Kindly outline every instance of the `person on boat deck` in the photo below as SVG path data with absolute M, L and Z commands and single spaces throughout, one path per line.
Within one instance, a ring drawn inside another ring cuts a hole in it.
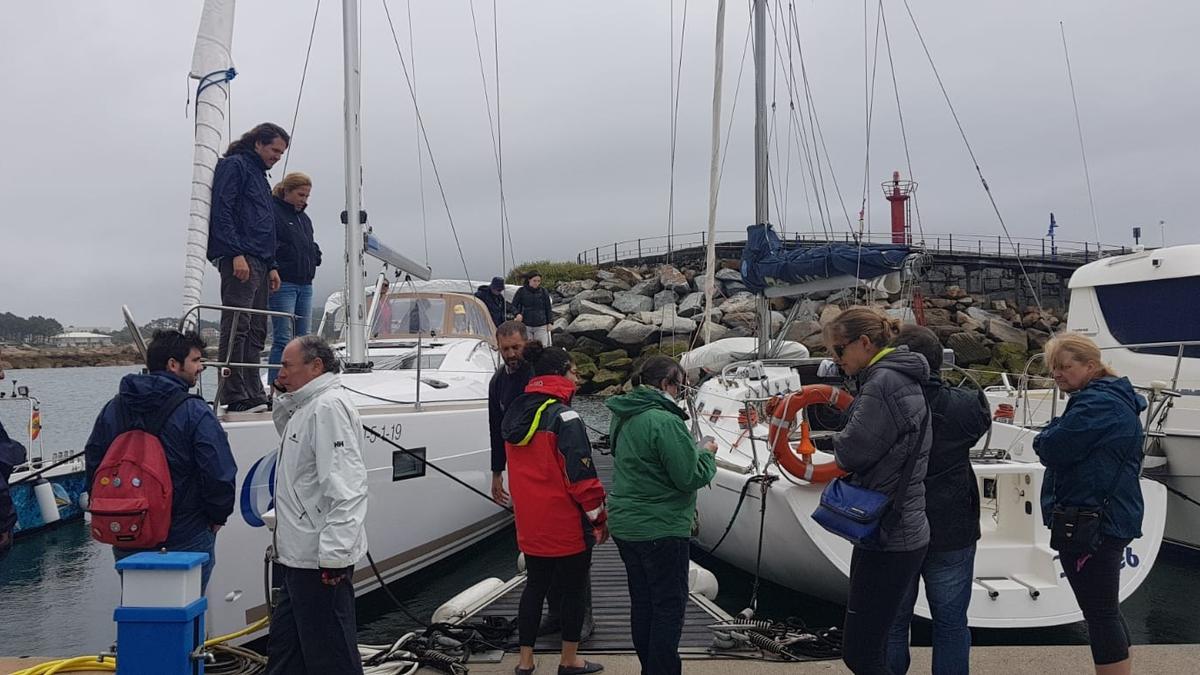
M 658 675 L 680 674 L 682 666 L 678 650 L 688 595 L 689 540 L 693 529 L 697 491 L 710 483 L 716 473 L 715 444 L 711 439 L 703 447 L 697 446 L 684 423 L 688 416 L 675 401 L 682 396 L 686 377 L 678 363 L 666 355 L 648 358 L 631 380 L 635 386 L 629 393 L 610 398 L 605 403 L 611 412 L 610 439 L 614 460 L 614 478 L 609 502 L 611 531 L 627 571 L 632 637 L 643 673 Z
M 505 284 L 503 277 L 494 277 L 488 285 L 478 287 L 474 295 L 484 303 L 488 310 L 494 325 L 498 327 L 506 321 L 508 304 L 504 296 Z
M 281 281 L 276 266 L 276 216 L 266 172 L 276 164 L 288 147 L 291 138 L 283 128 L 271 123 L 262 123 L 247 132 L 231 144 L 216 166 L 213 178 L 207 256 L 219 269 L 221 281 L 221 302 L 223 306 L 264 310 L 268 308 L 268 295 L 279 289 Z M 223 360 L 228 353 L 232 363 L 258 363 L 266 338 L 267 316 L 240 313 L 234 326 L 234 311 L 223 311 L 220 324 L 219 356 Z M 230 412 L 266 410 L 267 399 L 256 367 L 233 367 L 218 394 Z
M 363 429 L 357 410 L 342 386 L 339 362 L 329 345 L 317 336 L 309 335 L 293 339 L 285 349 L 276 383 L 281 392 L 271 413 L 281 440 L 274 475 L 276 502 L 275 559 L 271 576 L 279 597 L 271 612 L 267 675 L 361 675 L 363 671 L 357 644 L 353 570 L 368 549 L 365 528 L 368 504 L 367 475 L 363 455 Z
M 26 449 L 22 444 L 10 438 L 1 422 L 0 425 L 0 559 L 4 558 L 11 549 L 13 542 L 13 530 L 16 524 L 17 518 L 10 492 L 10 487 L 8 481 L 15 467 L 26 461 Z M 0 366 L 0 380 L 4 380 L 4 371 Z
M 206 552 L 210 558 L 201 568 L 202 594 L 215 566 L 215 546 L 217 533 L 234 509 L 237 469 L 226 434 L 210 407 L 199 397 L 192 397 L 177 406 L 167 419 L 159 436 L 166 458 L 173 488 L 170 526 L 166 540 L 151 550 Z M 118 394 L 104 406 L 85 445 L 85 485 L 92 486 L 94 477 L 113 441 L 129 428 L 121 423 L 127 414 L 131 423 L 141 424 L 154 415 L 176 392 L 184 392 L 194 386 L 204 366 L 201 360 L 206 344 L 196 332 L 156 331 L 147 347 L 146 368 L 149 374 L 129 374 L 122 377 Z M 114 548 L 113 555 L 118 561 L 140 550 Z
M 1133 539 L 1141 537 L 1144 506 L 1139 477 L 1143 452 L 1143 430 L 1139 415 L 1147 406 L 1145 399 L 1135 392 L 1128 378 L 1118 377 L 1102 360 L 1100 349 L 1086 336 L 1068 333 L 1054 337 L 1045 345 L 1045 359 L 1059 388 L 1071 396 L 1063 414 L 1050 422 L 1035 438 L 1032 446 L 1046 468 L 1041 496 L 1042 515 L 1047 527 L 1051 527 L 1055 507 L 1067 508 L 1100 509 L 1099 539 L 1084 551 L 1060 550 L 1060 563 L 1086 621 L 1094 665 L 1097 675 L 1123 675 L 1132 672 L 1129 632 L 1119 606 L 1120 569 L 1124 566 L 1125 550 Z
M 577 387 L 578 375 L 570 356 L 562 348 L 545 347 L 533 340 L 523 349 L 524 360 L 531 366 L 533 375 L 523 394 L 513 401 L 502 421 L 502 433 L 505 440 L 509 478 L 519 548 L 525 556 L 527 579 L 520 601 L 518 623 L 520 658 L 515 670 L 518 675 L 528 675 L 534 671 L 533 649 L 538 635 L 543 606 L 552 582 L 561 585 L 562 648 L 558 673 L 564 675 L 600 672 L 602 665 L 583 660 L 577 653 L 585 612 L 585 602 L 592 548 L 607 539 L 605 491 L 596 473 L 585 425 L 577 412 L 568 407 Z
M 953 675 L 968 673 L 971 641 L 967 612 L 970 601 L 977 541 L 981 535 L 979 521 L 980 499 L 977 481 L 970 462 L 970 450 L 987 432 L 991 423 L 988 404 L 981 390 L 952 387 L 939 377 L 943 362 L 943 348 L 936 335 L 924 326 L 904 325 L 891 343 L 893 347 L 906 346 L 910 351 L 923 356 L 929 365 L 931 375 L 921 386 L 932 416 L 932 441 L 925 484 L 926 513 L 929 524 L 930 542 L 921 570 L 932 620 L 932 674 Z M 910 664 L 909 642 L 912 613 L 918 590 L 915 578 L 892 626 L 888 649 L 888 664 L 894 674 L 907 673 Z
M 542 287 L 542 277 L 537 270 L 526 271 L 524 285 L 515 293 L 512 303 L 515 319 L 523 323 L 527 328 L 529 339 L 536 340 L 546 347 L 551 345 L 550 323 L 552 319 L 551 308 L 552 302 L 548 291 Z
M 308 334 L 311 320 L 313 281 L 316 271 L 322 260 L 320 246 L 315 242 L 312 221 L 305 212 L 312 186 L 310 177 L 301 172 L 291 172 L 273 188 L 276 241 L 275 259 L 280 280 L 279 288 L 269 295 L 269 308 L 274 311 L 284 312 L 295 315 L 295 336 L 292 332 L 292 322 L 284 318 L 272 317 L 272 347 L 268 363 L 280 364 L 283 349 L 293 337 Z M 277 375 L 277 369 L 268 369 L 268 383 L 273 384 Z
M 857 378 L 859 386 L 844 429 L 833 436 L 835 463 L 850 474 L 845 480 L 859 487 L 889 495 L 894 500 L 873 541 L 853 546 L 842 651 L 844 664 L 857 675 L 886 675 L 893 672 L 887 662 L 889 632 L 905 602 L 910 612 L 913 597 L 910 592 L 926 556 L 930 535 L 926 512 L 924 480 L 932 441 L 929 434 L 930 416 L 922 388 L 930 376 L 926 358 L 903 347 L 887 347 L 894 333 L 893 321 L 870 308 L 856 307 L 846 310 L 825 326 L 823 340 L 845 374 Z M 905 487 L 899 484 L 905 466 L 914 452 L 911 475 Z

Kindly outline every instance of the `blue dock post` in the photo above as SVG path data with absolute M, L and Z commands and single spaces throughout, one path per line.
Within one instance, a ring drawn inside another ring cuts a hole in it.
M 115 564 L 122 577 L 122 603 L 114 612 L 114 619 L 117 623 L 117 675 L 202 675 L 204 671 L 204 657 L 202 650 L 205 635 L 204 620 L 207 602 L 200 592 L 201 567 L 208 559 L 207 553 L 191 552 L 143 552 L 128 557 Z

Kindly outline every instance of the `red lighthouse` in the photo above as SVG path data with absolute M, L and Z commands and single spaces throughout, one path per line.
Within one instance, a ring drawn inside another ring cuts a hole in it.
M 901 180 L 899 171 L 894 171 L 891 180 L 883 182 L 881 186 L 887 200 L 891 205 L 891 220 L 892 244 L 911 244 L 911 235 L 907 220 L 907 203 L 918 184 L 911 180 Z

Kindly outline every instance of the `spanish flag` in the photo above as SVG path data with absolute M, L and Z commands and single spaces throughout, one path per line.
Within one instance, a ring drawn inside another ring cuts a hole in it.
M 40 413 L 40 409 L 34 408 L 31 413 L 29 429 L 30 441 L 35 440 L 39 437 L 42 427 Z

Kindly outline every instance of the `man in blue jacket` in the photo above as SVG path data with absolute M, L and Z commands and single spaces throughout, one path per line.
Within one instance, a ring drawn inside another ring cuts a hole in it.
M 221 303 L 226 306 L 265 310 L 268 305 L 268 295 L 279 288 L 281 282 L 275 263 L 276 241 L 274 203 L 266 172 L 276 164 L 286 150 L 290 139 L 286 131 L 273 123 L 261 123 L 230 145 L 214 171 L 207 256 L 219 269 L 221 280 Z M 222 360 L 229 354 L 232 363 L 258 363 L 265 342 L 267 327 L 267 316 L 241 314 L 234 327 L 234 312 L 222 312 L 219 353 Z M 267 399 L 256 367 L 232 368 L 218 394 L 230 412 L 264 410 Z
M 208 552 L 209 560 L 202 568 L 202 591 L 206 587 L 215 563 L 215 537 L 234 509 L 237 468 L 224 430 L 209 406 L 200 397 L 191 397 L 177 407 L 167 420 L 159 437 L 165 452 L 173 486 L 171 523 L 167 539 L 160 546 L 172 551 Z M 92 486 L 93 478 L 113 440 L 126 430 L 121 426 L 122 408 L 135 421 L 152 416 L 174 392 L 190 390 L 204 366 L 201 357 L 206 344 L 195 332 L 184 333 L 171 330 L 156 332 L 147 348 L 147 374 L 130 374 L 122 378 L 118 395 L 103 407 L 85 447 L 86 485 Z M 114 557 L 118 560 L 139 551 L 114 548 Z

